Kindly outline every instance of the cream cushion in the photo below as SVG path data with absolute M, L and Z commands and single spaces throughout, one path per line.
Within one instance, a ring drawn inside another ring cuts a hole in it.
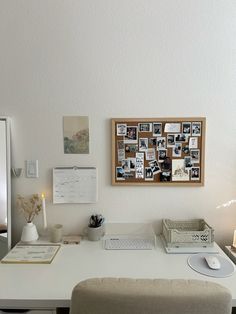
M 176 279 L 172 280 L 162 279 L 142 279 L 120 278 L 93 278 L 81 282 L 73 289 L 71 303 L 70 314 L 152 314 L 156 313 L 165 314 L 231 314 L 231 295 L 228 289 L 218 284 L 212 282 L 196 280 L 190 280 Z

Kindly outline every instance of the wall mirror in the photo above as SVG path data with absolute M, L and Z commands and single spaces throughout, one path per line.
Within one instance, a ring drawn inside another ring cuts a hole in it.
M 11 198 L 10 169 L 10 127 L 10 123 L 9 118 L 5 117 L 0 117 L 0 259 L 5 256 L 11 247 Z

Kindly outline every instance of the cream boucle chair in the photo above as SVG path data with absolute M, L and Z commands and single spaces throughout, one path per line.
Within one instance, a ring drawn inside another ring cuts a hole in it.
M 71 301 L 70 314 L 164 314 L 231 314 L 231 294 L 228 289 L 218 284 L 212 282 L 196 280 L 191 280 L 175 279 L 171 280 L 163 279 L 141 279 L 119 278 L 93 278 L 81 282 L 73 289 Z

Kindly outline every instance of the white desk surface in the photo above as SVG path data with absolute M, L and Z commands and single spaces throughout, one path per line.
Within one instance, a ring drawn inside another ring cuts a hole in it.
M 0 293 L 0 308 L 20 308 L 43 309 L 50 309 L 58 307 L 69 307 L 72 289 L 79 282 L 88 278 L 95 277 L 120 277 L 143 278 L 167 278 L 172 279 L 176 278 L 208 280 L 219 283 L 230 289 L 233 297 L 233 306 L 236 306 L 236 271 L 232 276 L 225 278 L 215 278 L 202 275 L 196 272 L 187 265 L 187 259 L 190 254 L 167 254 L 164 249 L 160 240 L 161 239 L 157 239 L 157 248 L 154 250 L 135 250 L 113 251 L 103 249 L 102 242 L 92 242 L 84 240 L 78 245 L 63 245 L 60 249 L 55 258 L 51 264 L 0 264 L 0 280 L 1 284 Z M 220 254 L 226 257 L 221 249 Z

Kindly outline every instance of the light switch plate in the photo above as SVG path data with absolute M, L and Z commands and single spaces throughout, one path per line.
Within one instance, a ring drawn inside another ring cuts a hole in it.
M 31 178 L 38 178 L 38 160 L 26 160 L 26 177 Z

